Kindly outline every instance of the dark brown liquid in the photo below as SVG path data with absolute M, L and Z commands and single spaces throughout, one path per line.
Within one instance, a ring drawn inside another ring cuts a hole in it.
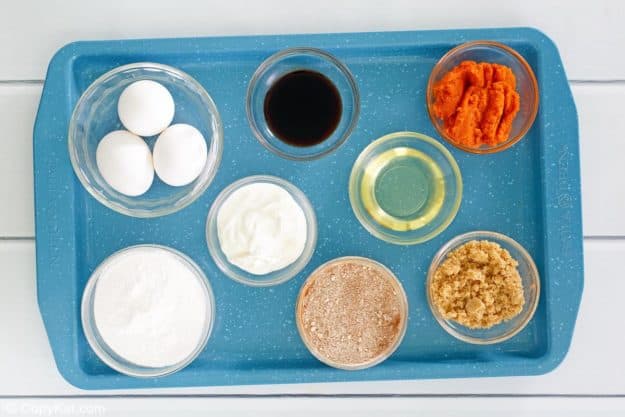
M 281 140 L 291 145 L 302 147 L 317 145 L 327 139 L 337 127 L 341 118 L 342 106 L 340 94 L 336 86 L 325 76 L 315 71 L 299 70 L 288 73 L 280 78 L 269 88 L 264 101 L 264 115 L 268 125 L 273 134 Z

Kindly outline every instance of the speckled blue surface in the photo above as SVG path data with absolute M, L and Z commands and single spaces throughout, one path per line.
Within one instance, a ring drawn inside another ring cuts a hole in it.
M 39 305 L 58 368 L 67 381 L 81 388 L 94 389 L 464 377 L 543 374 L 560 364 L 569 348 L 583 285 L 583 272 L 577 115 L 558 51 L 549 39 L 536 30 L 503 29 L 183 39 L 83 42 L 69 44 L 56 54 L 50 64 L 34 131 L 37 275 Z M 533 128 L 519 144 L 499 154 L 478 156 L 451 149 L 462 171 L 465 187 L 463 202 L 455 220 L 445 232 L 425 244 L 407 247 L 392 246 L 372 237 L 358 224 L 349 205 L 347 187 L 350 168 L 360 151 L 374 139 L 393 131 L 413 130 L 438 138 L 426 114 L 425 93 L 427 78 L 438 57 L 457 44 L 478 38 L 502 41 L 519 51 L 536 71 L 541 93 L 541 107 Z M 67 150 L 68 121 L 78 97 L 95 78 L 115 66 L 139 61 L 155 61 L 181 68 L 200 81 L 216 101 L 224 122 L 225 146 L 221 168 L 207 192 L 192 205 L 175 214 L 155 219 L 134 219 L 114 212 L 97 203 L 81 186 L 73 173 Z M 90 274 L 100 262 L 116 250 L 138 243 L 156 243 L 171 246 L 189 255 L 203 268 L 215 292 L 217 311 L 214 332 L 205 350 L 195 362 L 178 374 L 156 379 L 135 379 L 121 375 L 102 364 L 88 346 L 81 329 L 79 312 L 81 293 Z M 540 305 L 533 320 L 524 331 L 506 343 L 494 346 L 473 346 L 455 340 L 436 324 L 426 303 L 424 283 L 427 267 L 436 250 L 454 235 L 476 229 L 494 230 L 511 236 L 528 249 L 537 263 L 543 282 Z M 344 61 L 356 76 L 362 98 L 360 124 L 345 145 L 332 155 L 311 163 L 286 161 L 265 150 L 252 135 L 245 116 L 244 99 L 248 82 L 259 62 L 276 51 L 289 46 L 313 46 L 326 49 Z M 351 373 L 326 367 L 313 358 L 300 341 L 294 321 L 294 303 L 299 286 L 313 269 L 329 259 L 344 255 L 366 255 L 389 266 L 403 283 L 409 298 L 410 314 L 406 337 L 397 352 L 380 366 Z M 319 245 L 308 267 L 290 282 L 273 288 L 252 288 L 237 284 L 220 273 L 207 252 L 203 229 L 209 206 L 219 191 L 236 179 L 254 174 L 270 174 L 284 177 L 302 189 L 314 204 L 319 224 Z

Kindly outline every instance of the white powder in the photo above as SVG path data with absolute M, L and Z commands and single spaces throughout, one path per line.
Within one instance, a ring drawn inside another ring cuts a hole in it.
M 148 367 L 161 367 L 176 364 L 188 357 L 197 346 L 203 333 L 203 328 L 211 313 L 202 286 L 189 266 L 176 255 L 162 248 L 140 247 L 129 250 L 118 257 L 104 270 L 99 278 L 95 289 L 93 309 L 95 324 L 105 343 L 120 356 L 137 365 Z
M 307 224 L 304 212 L 288 191 L 277 185 L 268 183 L 254 183 L 243 186 L 232 193 L 224 202 L 217 215 L 218 236 L 221 248 L 229 262 L 253 274 L 262 275 L 284 268 L 297 260 L 304 250 L 307 238 Z

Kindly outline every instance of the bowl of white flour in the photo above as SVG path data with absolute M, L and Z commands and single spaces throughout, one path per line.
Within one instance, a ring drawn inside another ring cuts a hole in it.
M 157 245 L 138 245 L 123 249 L 110 256 L 98 266 L 91 276 L 84 290 L 82 301 L 82 324 L 85 335 L 90 346 L 101 360 L 116 371 L 135 377 L 154 377 L 167 375 L 182 369 L 192 362 L 203 350 L 209 338 L 213 325 L 215 309 L 213 292 L 204 273 L 189 257 L 171 248 Z

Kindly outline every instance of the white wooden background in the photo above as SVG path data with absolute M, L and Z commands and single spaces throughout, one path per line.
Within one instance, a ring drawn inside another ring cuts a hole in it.
M 299 407 L 301 416 L 336 411 L 348 415 L 373 415 L 382 410 L 392 416 L 410 410 L 429 415 L 445 409 L 449 415 L 545 415 L 584 415 L 594 409 L 598 415 L 625 415 L 625 335 L 622 322 L 625 288 L 625 162 L 625 27 L 625 3 L 618 1 L 552 1 L 494 2 L 489 0 L 383 1 L 292 0 L 259 2 L 162 0 L 84 2 L 78 1 L 13 1 L 0 4 L 0 415 L 52 414 L 57 415 L 115 415 L 130 409 L 137 414 L 151 408 L 150 415 L 167 415 L 175 410 L 223 412 L 231 408 L 238 415 L 258 414 L 271 409 L 277 415 L 290 415 Z M 576 101 L 580 117 L 585 249 L 585 287 L 580 313 L 570 353 L 560 367 L 548 375 L 536 377 L 294 385 L 127 391 L 85 392 L 72 387 L 57 373 L 36 303 L 33 208 L 32 128 L 48 60 L 59 47 L 73 40 L 217 35 L 396 30 L 502 26 L 534 26 L 546 32 L 559 46 Z M 230 394 L 296 394 L 309 396 L 260 398 L 221 397 Z M 318 394 L 377 394 L 376 398 L 325 398 Z M 390 394 L 406 394 L 406 398 L 391 398 Z

